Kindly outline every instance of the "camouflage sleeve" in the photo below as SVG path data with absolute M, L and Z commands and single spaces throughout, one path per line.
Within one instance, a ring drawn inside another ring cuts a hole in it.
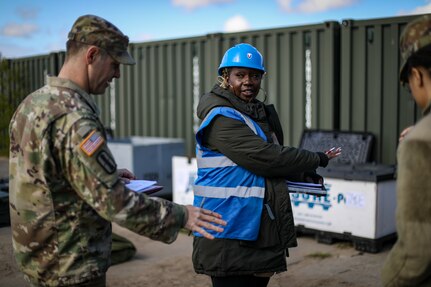
M 116 163 L 107 145 L 103 130 L 99 123 L 92 119 L 80 119 L 65 133 L 63 138 L 55 143 L 59 152 L 59 159 L 64 175 L 78 195 L 102 217 L 107 220 L 114 222 L 135 232 L 153 239 L 169 243 L 173 242 L 176 238 L 180 229 L 185 225 L 186 211 L 185 207 L 163 199 L 152 197 L 129 190 L 118 177 Z M 61 130 L 68 120 L 65 119 L 56 123 L 57 130 Z

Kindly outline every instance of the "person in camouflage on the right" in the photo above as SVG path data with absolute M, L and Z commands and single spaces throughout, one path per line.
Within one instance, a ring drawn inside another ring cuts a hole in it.
M 402 58 L 402 63 L 400 73 L 400 80 L 403 84 L 407 84 L 416 103 L 422 110 L 424 116 L 405 136 L 399 145 L 397 153 L 398 164 L 397 187 L 397 208 L 396 215 L 398 236 L 397 241 L 390 252 L 382 270 L 382 281 L 384 286 L 431 286 L 431 116 L 430 112 L 431 106 L 431 15 L 425 15 L 414 20 L 406 26 L 400 38 L 400 50 Z

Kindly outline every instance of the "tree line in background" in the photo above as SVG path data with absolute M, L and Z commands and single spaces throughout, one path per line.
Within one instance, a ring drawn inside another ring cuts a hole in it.
M 9 138 L 8 129 L 9 123 L 14 111 L 18 105 L 25 95 L 24 90 L 21 84 L 23 81 L 21 75 L 14 69 L 10 66 L 10 61 L 4 58 L 3 59 L 0 53 L 0 156 L 9 156 Z

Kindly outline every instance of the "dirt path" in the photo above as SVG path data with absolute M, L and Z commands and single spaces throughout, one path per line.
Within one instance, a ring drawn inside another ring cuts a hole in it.
M 331 245 L 319 244 L 311 237 L 299 237 L 299 247 L 291 249 L 291 255 L 288 259 L 288 271 L 274 276 L 270 281 L 269 287 L 294 286 L 306 287 L 331 286 L 344 286 L 355 287 L 380 286 L 380 271 L 390 245 L 385 246 L 382 252 L 375 254 L 364 253 L 357 251 L 347 243 L 340 243 Z M 169 245 L 147 239 L 115 225 L 113 231 L 128 238 L 134 243 L 138 251 L 136 256 L 130 261 L 111 267 L 107 274 L 107 287 L 129 287 L 136 286 L 177 287 L 181 286 L 200 287 L 211 286 L 209 278 L 203 275 L 197 275 L 193 270 L 191 260 L 192 238 L 182 233 L 173 244 Z M 12 248 L 10 240 L 10 227 L 0 228 L 0 287 L 15 287 L 26 286 L 12 259 Z
M 363 253 L 356 250 L 347 242 L 330 245 L 320 244 L 310 237 L 299 237 L 299 247 L 290 250 L 291 255 L 288 259 L 288 271 L 274 276 L 270 282 L 269 287 L 288 286 L 314 287 L 321 286 L 351 286 L 355 287 L 380 286 L 380 270 L 388 251 L 390 245 L 385 246 L 382 252 L 375 254 Z M 205 276 L 194 274 L 191 261 L 192 243 L 192 238 L 184 234 L 180 235 L 177 241 L 170 245 L 149 240 L 134 234 L 127 230 L 115 226 L 114 230 L 119 234 L 125 236 L 134 242 L 138 249 L 138 254 L 133 260 L 110 268 L 108 272 L 108 286 L 132 286 L 211 286 L 209 278 Z
M 288 271 L 274 276 L 270 279 L 269 287 L 279 287 L 283 286 L 296 287 L 317 287 L 321 286 L 330 287 L 359 287 L 380 286 L 380 270 L 390 248 L 392 244 L 386 244 L 381 252 L 376 254 L 364 253 L 357 251 L 347 242 L 330 245 L 316 243 L 316 239 L 309 237 L 298 237 L 298 247 L 290 250 L 290 256 L 288 260 Z M 145 287 L 175 287 L 179 286 L 198 287 L 211 287 L 210 280 L 207 276 L 196 274 L 193 269 L 191 260 L 192 246 L 192 238 L 182 232 L 173 244 L 168 245 L 145 238 L 118 226 L 114 225 L 114 232 L 127 238 L 133 242 L 137 249 L 137 255 L 130 261 L 110 267 L 107 274 L 107 287 L 130 287 L 134 286 Z M 10 227 L 2 227 L 0 231 L 0 287 L 16 287 L 27 286 L 18 270 L 13 259 Z M 7 167 L 5 167 L 5 160 L 0 158 L 0 177 L 7 175 Z

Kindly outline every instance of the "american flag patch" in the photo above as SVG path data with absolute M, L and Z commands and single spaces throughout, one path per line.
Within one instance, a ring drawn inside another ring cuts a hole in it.
M 101 135 L 97 130 L 94 130 L 81 142 L 80 147 L 83 152 L 89 156 L 92 156 L 97 149 L 104 143 L 104 139 Z

